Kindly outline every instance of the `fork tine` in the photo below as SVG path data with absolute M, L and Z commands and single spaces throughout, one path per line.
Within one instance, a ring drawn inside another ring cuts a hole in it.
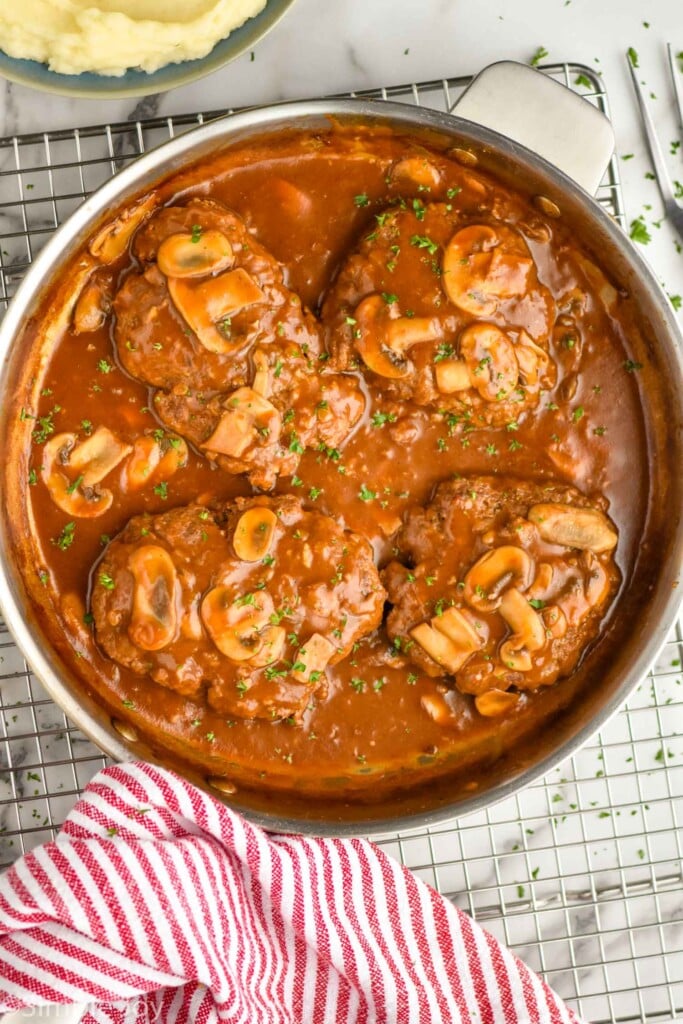
M 647 142 L 654 168 L 657 182 L 667 213 L 673 208 L 678 208 L 671 179 L 669 175 L 664 156 L 656 133 L 655 126 L 645 102 L 636 70 L 630 58 L 627 53 L 627 59 L 638 104 L 644 125 Z
M 671 43 L 668 43 L 667 46 L 669 62 L 674 93 L 676 100 L 679 122 L 679 126 L 683 132 L 683 92 L 679 83 L 681 76 L 676 65 L 676 60 Z

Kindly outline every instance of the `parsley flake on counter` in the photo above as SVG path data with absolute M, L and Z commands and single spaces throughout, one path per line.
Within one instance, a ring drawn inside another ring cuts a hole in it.
M 633 47 L 629 47 L 627 52 L 628 58 L 633 68 L 639 68 L 639 60 L 637 52 Z
M 641 214 L 639 217 L 632 220 L 630 227 L 629 236 L 633 241 L 643 244 L 648 244 L 651 240 L 651 236 L 645 223 L 644 218 Z
M 586 88 L 592 88 L 592 84 L 586 75 L 581 74 L 576 77 L 575 82 L 576 85 L 585 87 Z
M 532 67 L 537 67 L 543 59 L 545 59 L 549 54 L 548 50 L 544 46 L 539 46 L 534 54 L 531 58 L 529 62 Z

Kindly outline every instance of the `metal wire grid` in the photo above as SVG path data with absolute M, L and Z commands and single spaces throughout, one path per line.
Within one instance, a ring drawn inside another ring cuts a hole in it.
M 679 623 L 651 673 L 624 708 L 593 742 L 540 783 L 484 812 L 443 825 L 384 838 L 380 845 L 499 936 L 586 1018 L 594 1022 L 670 1021 L 683 1012 L 683 884 L 680 828 L 683 817 L 683 634 Z M 218 112 L 0 138 L 0 311 L 5 308 L 30 262 L 57 226 L 99 185 L 139 154 L 212 116 Z M 107 760 L 64 716 L 33 677 L 6 629 L 0 625 L 0 865 L 7 865 L 25 851 L 51 838 L 91 777 Z M 448 111 L 470 79 L 463 77 L 366 91 L 354 95 L 407 102 Z M 581 64 L 562 64 L 543 68 L 553 78 L 581 91 L 585 98 L 609 115 L 607 95 L 599 75 Z M 617 160 L 613 160 L 598 191 L 599 202 L 621 223 L 625 222 Z

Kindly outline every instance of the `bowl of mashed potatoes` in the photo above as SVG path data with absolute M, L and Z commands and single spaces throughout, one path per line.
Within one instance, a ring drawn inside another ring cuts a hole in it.
M 49 92 L 83 97 L 106 98 L 141 95 L 165 91 L 209 74 L 253 47 L 276 24 L 295 0 L 157 0 L 25 0 L 20 4 L 0 4 L 0 75 L 13 81 Z

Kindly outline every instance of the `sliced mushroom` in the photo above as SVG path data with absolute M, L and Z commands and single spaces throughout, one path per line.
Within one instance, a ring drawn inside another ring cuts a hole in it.
M 435 371 L 436 387 L 441 394 L 451 394 L 471 388 L 472 384 L 467 363 L 462 360 L 444 360 L 436 364 Z
M 236 597 L 234 589 L 222 584 L 211 589 L 204 597 L 201 607 L 201 618 L 212 640 L 221 653 L 234 662 L 250 661 L 261 652 L 274 610 L 273 600 L 265 589 Z
M 465 329 L 460 338 L 460 352 L 469 372 L 471 384 L 486 401 L 499 401 L 508 397 L 517 385 L 519 378 L 519 368 L 514 346 L 505 333 L 494 325 L 486 323 L 475 323 Z
M 618 536 L 610 520 L 599 510 L 555 503 L 543 503 L 532 506 L 528 513 L 529 520 L 536 525 L 543 539 L 549 542 L 563 546 L 600 553 L 612 550 L 617 544 Z
M 438 690 L 433 693 L 427 693 L 422 695 L 420 701 L 421 706 L 426 713 L 439 725 L 453 724 L 454 720 L 453 711 L 448 703 L 444 694 Z
M 269 360 L 265 352 L 260 349 L 256 349 L 252 354 L 252 359 L 255 371 L 252 387 L 254 391 L 263 397 L 268 398 L 271 392 L 272 385 Z
M 525 672 L 530 670 L 532 666 L 530 654 L 543 648 L 546 641 L 545 627 L 541 618 L 521 592 L 513 587 L 504 593 L 500 602 L 499 611 L 506 623 L 512 631 L 512 635 L 500 645 L 500 657 L 504 664 L 514 670 Z
M 399 316 L 394 303 L 388 303 L 377 293 L 364 298 L 355 310 L 356 332 L 355 346 L 368 368 L 380 375 L 392 379 L 401 379 L 409 373 L 410 367 L 405 358 L 409 348 L 416 344 L 435 340 L 441 336 L 439 322 L 431 318 L 412 318 Z
M 554 598 L 570 625 L 576 626 L 594 609 L 599 607 L 608 596 L 610 587 L 609 577 L 599 559 L 590 551 L 585 551 L 580 554 L 574 573 L 570 575 L 562 592 Z
M 199 277 L 225 270 L 233 264 L 234 256 L 231 244 L 222 232 L 215 230 L 208 230 L 199 232 L 173 234 L 163 240 L 157 252 L 157 265 L 165 277 L 178 279 Z
M 259 561 L 267 555 L 272 544 L 277 523 L 277 517 L 271 509 L 260 506 L 254 506 L 243 513 L 240 517 L 235 528 L 233 536 L 233 547 L 238 558 L 246 562 L 254 562 Z
M 394 165 L 390 172 L 391 178 L 400 181 L 408 181 L 427 189 L 437 187 L 441 179 L 441 175 L 438 169 L 426 157 L 417 155 L 403 158 Z
M 545 632 L 541 618 L 531 605 L 525 595 L 513 586 L 503 594 L 498 611 L 512 631 L 530 652 L 538 650 L 545 644 Z
M 132 446 L 121 441 L 115 434 L 105 427 L 99 427 L 92 435 L 73 449 L 69 462 L 72 469 L 82 474 L 82 483 L 84 487 L 91 487 L 101 482 L 132 450 Z
M 475 697 L 474 702 L 478 712 L 485 717 L 497 717 L 502 715 L 513 709 L 519 701 L 520 694 L 496 689 L 492 689 Z
M 432 618 L 431 625 L 446 636 L 459 648 L 469 654 L 473 653 L 481 647 L 484 641 L 462 610 L 455 607 L 450 607 L 439 616 Z
M 279 412 L 269 401 L 248 387 L 242 387 L 235 391 L 223 404 L 226 409 L 212 434 L 201 446 L 206 451 L 235 458 L 242 458 L 249 448 L 257 444 L 260 439 L 269 444 L 277 442 L 281 431 L 282 420 Z
M 133 234 L 142 222 L 157 204 L 157 197 L 153 194 L 145 197 L 132 206 L 128 208 L 114 220 L 104 225 L 90 243 L 90 253 L 103 263 L 108 264 L 113 262 L 124 253 Z
M 131 452 L 131 446 L 123 443 L 108 428 L 100 427 L 91 437 L 79 444 L 77 435 L 73 433 L 61 433 L 53 436 L 45 446 L 42 463 L 41 474 L 52 499 L 58 507 L 70 515 L 80 518 L 93 518 L 103 514 L 112 506 L 113 494 L 110 490 L 98 488 L 99 483 Z M 63 471 L 67 466 L 70 471 L 70 477 Z
M 521 548 L 510 545 L 504 545 L 487 552 L 474 564 L 465 577 L 463 596 L 469 605 L 482 612 L 492 611 L 499 607 L 504 589 L 510 585 L 525 590 L 531 581 L 532 564 L 528 554 Z
M 254 656 L 250 659 L 249 664 L 257 668 L 265 667 L 279 660 L 282 656 L 285 647 L 286 639 L 286 631 L 284 627 L 271 625 L 264 630 L 261 637 L 262 642 L 260 648 Z
M 544 562 L 537 565 L 536 574 L 532 583 L 528 588 L 526 592 L 527 599 L 542 599 L 550 588 L 553 580 L 553 567 L 550 563 Z
M 109 272 L 96 272 L 86 284 L 78 298 L 73 312 L 73 329 L 75 334 L 91 333 L 99 329 L 104 323 L 111 306 L 113 281 Z
M 563 638 L 566 634 L 568 626 L 567 619 L 562 608 L 554 604 L 543 609 L 541 615 L 547 631 L 553 639 Z
M 166 480 L 187 464 L 188 456 L 187 444 L 183 439 L 175 437 L 164 437 L 161 441 L 151 435 L 145 435 L 134 442 L 132 453 L 125 466 L 124 483 L 125 490 L 130 491 L 138 490 L 152 483 Z
M 196 335 L 202 345 L 209 351 L 219 354 L 234 352 L 236 344 L 231 338 L 230 317 L 239 311 L 264 300 L 264 293 L 251 276 L 241 267 L 197 283 L 187 278 L 168 278 L 168 289 L 175 306 Z
M 170 555 L 165 549 L 157 545 L 146 545 L 134 550 L 128 561 L 128 567 L 134 578 L 133 608 L 128 628 L 129 637 L 137 647 L 150 651 L 161 650 L 174 640 L 177 628 L 176 594 L 177 588 L 177 576 L 175 567 Z
M 87 253 L 71 270 L 58 286 L 55 292 L 51 303 L 41 321 L 41 341 L 43 351 L 49 352 L 53 351 L 54 346 L 72 321 L 72 315 L 83 290 L 97 265 Z
M 452 674 L 457 673 L 471 655 L 471 651 L 463 649 L 455 643 L 444 633 L 438 630 L 428 623 L 422 623 L 410 630 L 410 635 L 436 663 Z
M 325 669 L 336 651 L 335 646 L 325 637 L 315 632 L 297 652 L 297 662 L 305 666 L 304 668 L 294 668 L 291 674 L 293 678 L 300 682 L 314 682 Z
M 533 263 L 529 256 L 523 254 L 523 241 L 512 237 L 505 245 L 500 238 L 500 233 L 488 225 L 476 224 L 462 228 L 453 235 L 446 247 L 443 262 L 443 287 L 452 304 L 476 316 L 490 316 L 495 312 L 499 299 L 522 294 L 526 290 L 528 279 Z M 515 251 L 507 251 L 508 247 Z
M 550 376 L 551 366 L 550 357 L 544 350 L 533 342 L 526 332 L 521 331 L 514 351 L 517 360 L 520 375 L 525 386 L 529 388 L 535 388 L 540 385 L 546 386 L 551 385 L 554 375 Z

